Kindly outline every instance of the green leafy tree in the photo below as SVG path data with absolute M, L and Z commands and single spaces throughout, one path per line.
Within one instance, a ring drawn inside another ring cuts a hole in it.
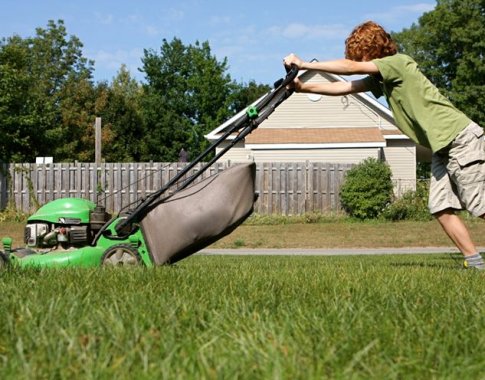
M 400 47 L 401 51 L 414 57 L 419 64 L 425 75 L 447 95 L 458 108 L 462 110 L 476 122 L 485 125 L 485 112 L 482 105 L 485 101 L 485 2 L 481 0 L 438 0 L 435 9 L 422 15 L 416 24 L 393 35 Z
M 230 107 L 232 112 L 236 113 L 244 109 L 249 105 L 262 96 L 271 90 L 271 86 L 263 84 L 258 84 L 253 80 L 248 83 L 234 84 L 233 90 L 231 94 L 230 101 Z
M 231 77 L 227 74 L 227 59 L 219 62 L 212 53 L 208 42 L 185 46 L 180 39 L 175 38 L 170 42 L 164 39 L 159 53 L 152 50 L 145 50 L 142 70 L 146 76 L 146 83 L 144 90 L 143 106 L 146 130 L 143 157 L 147 159 L 156 159 L 168 161 L 177 160 L 179 153 L 182 148 L 189 152 L 192 158 L 202 150 L 207 144 L 203 136 L 222 122 L 231 115 L 229 100 L 232 89 Z
M 141 108 L 140 110 L 143 93 L 142 87 L 131 75 L 124 64 L 123 64 L 107 90 L 107 97 L 105 107 L 97 113 L 102 117 L 103 127 L 103 156 L 106 161 L 116 162 L 125 161 L 139 161 L 141 158 L 144 135 L 144 125 Z
M 385 162 L 372 158 L 367 158 L 347 172 L 344 183 L 341 188 L 340 193 L 341 203 L 345 211 L 352 216 L 361 219 L 370 219 L 378 217 L 390 203 L 392 199 L 393 193 L 392 173 L 389 167 Z
M 2 40 L 0 47 L 0 128 L 2 136 L 0 140 L 0 160 L 9 161 L 21 161 L 30 149 L 31 143 L 31 139 L 30 135 L 34 131 L 39 115 L 31 115 L 30 107 L 26 102 L 31 86 L 31 78 L 27 70 L 29 63 L 28 44 L 19 37 L 13 37 L 7 41 Z
M 93 63 L 82 56 L 82 43 L 76 36 L 68 36 L 63 20 L 48 22 L 47 28 L 38 28 L 34 37 L 24 38 L 14 36 L 0 41 L 0 130 L 3 136 L 0 140 L 0 160 L 14 162 L 31 161 L 37 156 L 54 156 L 55 161 L 92 161 L 94 157 L 94 121 L 97 116 L 102 117 L 103 158 L 108 161 L 177 160 L 182 147 L 194 158 L 208 143 L 203 136 L 267 91 L 269 87 L 251 82 L 247 85 L 234 83 L 227 72 L 227 60 L 218 61 L 212 53 L 208 42 L 185 45 L 177 38 L 169 42 L 164 40 L 159 53 L 152 50 L 145 51 L 142 70 L 146 76 L 146 84 L 142 85 L 132 78 L 126 67 L 122 67 L 110 85 L 106 82 L 93 83 L 92 77 Z
M 50 137 L 54 134 L 55 138 L 51 138 L 52 141 L 58 142 L 51 148 L 56 161 L 70 161 L 77 160 L 87 162 L 94 160 L 94 124 L 98 109 L 104 107 L 107 89 L 105 85 L 101 84 L 94 86 L 90 80 L 86 79 L 80 79 L 78 80 L 69 80 L 63 87 L 60 96 L 60 100 L 58 106 L 58 110 L 60 117 L 60 121 L 53 126 L 47 133 Z
M 69 124 L 63 116 L 62 107 L 73 102 L 65 101 L 66 94 L 72 93 L 74 88 L 81 89 L 86 85 L 91 86 L 92 62 L 82 57 L 82 44 L 76 36 L 68 36 L 63 21 L 54 22 L 50 20 L 46 29 L 36 28 L 36 36 L 23 39 L 17 35 L 0 41 L 0 126 L 3 138 L 0 144 L 1 159 L 8 161 L 32 161 L 35 156 L 57 155 L 59 146 L 67 143 L 77 135 L 72 133 L 73 125 Z

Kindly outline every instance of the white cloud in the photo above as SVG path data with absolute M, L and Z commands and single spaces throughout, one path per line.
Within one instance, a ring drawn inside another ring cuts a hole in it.
M 212 16 L 210 19 L 210 24 L 213 25 L 217 26 L 218 25 L 228 25 L 232 22 L 232 18 L 229 16 Z
M 274 26 L 268 29 L 268 31 L 272 36 L 279 37 L 283 37 L 289 39 L 299 39 L 303 38 L 310 39 L 329 39 L 340 38 L 344 35 L 348 34 L 348 27 L 339 24 L 333 25 L 308 25 L 300 23 L 293 23 L 283 27 Z
M 112 71 L 118 71 L 122 64 L 125 64 L 131 73 L 136 73 L 141 65 L 141 57 L 143 57 L 143 49 L 139 48 L 128 50 L 117 50 L 112 52 L 103 50 L 98 51 L 94 56 L 95 63 L 96 69 L 103 71 L 107 70 Z
M 94 15 L 97 21 L 104 25 L 110 25 L 112 24 L 114 20 L 114 16 L 111 14 L 103 14 L 99 12 L 94 12 Z
M 152 26 L 148 25 L 144 27 L 144 32 L 149 36 L 157 36 L 161 33 L 160 32 L 157 27 Z
M 183 10 L 174 8 L 170 8 L 172 9 L 169 9 L 167 15 L 169 20 L 172 21 L 180 21 L 185 18 L 185 13 Z
M 369 14 L 366 15 L 365 18 L 378 20 L 382 22 L 391 22 L 410 16 L 419 16 L 423 13 L 433 10 L 435 7 L 435 3 L 418 3 L 414 4 L 397 6 L 391 8 L 387 11 Z
M 419 4 L 405 5 L 396 7 L 397 12 L 398 11 L 414 13 L 422 13 L 430 11 L 434 9 L 435 5 L 430 3 L 417 3 Z
M 121 22 L 128 25 L 133 24 L 137 25 L 138 24 L 143 23 L 143 16 L 142 16 L 138 14 L 130 14 L 126 16 L 121 18 Z
M 212 48 L 223 49 L 227 51 L 241 51 L 244 49 L 249 49 L 253 46 L 257 44 L 260 38 L 257 28 L 254 26 L 250 25 L 240 29 L 235 29 L 225 28 L 218 31 L 215 36 L 209 39 Z

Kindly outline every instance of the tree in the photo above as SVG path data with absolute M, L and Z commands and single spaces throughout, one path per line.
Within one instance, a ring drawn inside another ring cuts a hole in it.
M 82 56 L 82 43 L 76 36 L 68 36 L 63 20 L 48 22 L 47 28 L 37 28 L 35 37 L 23 38 L 16 36 L 0 40 L 0 133 L 0 160 L 11 162 L 31 161 L 37 156 L 54 156 L 55 161 L 92 161 L 94 157 L 94 121 L 97 116 L 103 117 L 103 156 L 107 161 L 177 160 L 182 148 L 189 152 L 192 159 L 209 143 L 202 137 L 270 88 L 251 82 L 247 85 L 234 83 L 227 72 L 227 60 L 218 61 L 212 53 L 208 42 L 185 45 L 176 37 L 170 42 L 164 40 L 159 53 L 152 50 L 146 50 L 141 71 L 146 74 L 146 84 L 140 85 L 123 65 L 112 83 L 100 82 L 94 84 L 92 79 L 93 63 Z
M 106 106 L 97 113 L 103 120 L 103 156 L 106 161 L 116 162 L 125 161 L 139 161 L 141 158 L 144 135 L 144 124 L 140 107 L 143 94 L 142 86 L 133 77 L 123 64 L 107 90 Z
M 231 112 L 236 113 L 244 109 L 256 100 L 271 90 L 270 86 L 262 84 L 258 84 L 254 81 L 250 81 L 248 84 L 243 83 L 239 84 L 234 83 L 234 87 L 231 95 L 230 102 Z
M 38 115 L 31 115 L 28 104 L 26 101 L 31 87 L 31 79 L 27 72 L 27 68 L 29 64 L 28 47 L 27 43 L 19 37 L 12 37 L 7 43 L 3 39 L 0 45 L 0 125 L 2 136 L 0 140 L 0 161 L 21 161 L 30 148 L 31 143 L 29 135 L 33 132 Z
M 485 125 L 485 112 L 482 106 L 485 100 L 485 38 L 485 2 L 481 0 L 438 0 L 435 9 L 422 15 L 416 24 L 393 35 L 399 45 L 401 51 L 414 57 L 427 77 L 460 109 L 464 111 L 469 117 L 483 126 Z
M 146 76 L 143 105 L 146 130 L 145 135 L 144 158 L 170 161 L 177 160 L 179 152 L 182 148 L 189 152 L 192 158 L 204 148 L 207 143 L 203 136 L 230 116 L 229 98 L 232 90 L 230 77 L 227 73 L 227 59 L 220 62 L 213 56 L 208 42 L 185 46 L 180 39 L 175 38 L 170 42 L 164 39 L 159 54 L 152 50 L 145 50 L 142 71 Z
M 94 160 L 94 124 L 97 108 L 101 108 L 104 104 L 103 100 L 106 96 L 105 94 L 106 90 L 105 86 L 101 85 L 94 87 L 91 81 L 85 78 L 77 80 L 70 80 L 64 84 L 59 94 L 60 99 L 56 108 L 60 119 L 45 132 L 50 141 L 57 142 L 50 147 L 50 155 L 53 155 L 56 161 L 70 161 L 77 160 L 87 162 Z
M 35 37 L 23 38 L 14 36 L 0 41 L 0 126 L 2 133 L 2 140 L 0 144 L 0 158 L 6 161 L 31 161 L 37 156 L 56 155 L 59 148 L 64 144 L 71 142 L 73 125 L 66 124 L 61 109 L 66 103 L 64 96 L 75 88 L 91 87 L 92 62 L 82 57 L 82 44 L 76 36 L 68 37 L 63 21 L 54 22 L 50 20 L 46 29 L 37 28 Z

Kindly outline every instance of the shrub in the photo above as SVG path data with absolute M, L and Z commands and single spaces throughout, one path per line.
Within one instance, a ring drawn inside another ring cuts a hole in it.
M 0 212 L 0 222 L 26 222 L 29 215 L 23 212 L 18 210 L 10 204 L 8 207 L 1 211 Z
M 387 164 L 374 158 L 368 158 L 348 171 L 340 191 L 341 204 L 344 209 L 349 215 L 362 219 L 369 219 L 378 217 L 388 204 L 392 201 L 393 187 L 391 176 L 391 170 Z
M 431 215 L 428 208 L 429 185 L 427 181 L 418 181 L 416 191 L 411 190 L 406 192 L 402 196 L 387 207 L 382 214 L 385 219 L 393 221 L 405 220 L 424 221 L 432 219 Z

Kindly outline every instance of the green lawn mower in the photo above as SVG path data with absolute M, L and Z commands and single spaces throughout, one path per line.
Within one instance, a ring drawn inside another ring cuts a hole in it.
M 254 185 L 255 163 L 247 163 L 233 166 L 215 175 L 196 182 L 198 177 L 231 148 L 250 133 L 274 111 L 276 107 L 293 93 L 293 89 L 288 87 L 298 73 L 298 69 L 293 65 L 288 71 L 286 77 L 276 82 L 273 89 L 245 111 L 238 114 L 222 133 L 221 137 L 190 163 L 176 176 L 160 189 L 140 201 L 135 208 L 112 217 L 100 206 L 91 201 L 78 198 L 63 198 L 52 201 L 39 208 L 28 220 L 25 229 L 25 247 L 12 249 L 12 238 L 2 238 L 3 249 L 0 253 L 0 268 L 11 265 L 21 267 L 82 267 L 143 265 L 148 267 L 174 263 L 204 248 L 231 232 L 251 214 L 256 197 Z M 230 136 L 235 136 L 220 152 L 202 166 L 200 170 L 189 176 L 189 172 Z

